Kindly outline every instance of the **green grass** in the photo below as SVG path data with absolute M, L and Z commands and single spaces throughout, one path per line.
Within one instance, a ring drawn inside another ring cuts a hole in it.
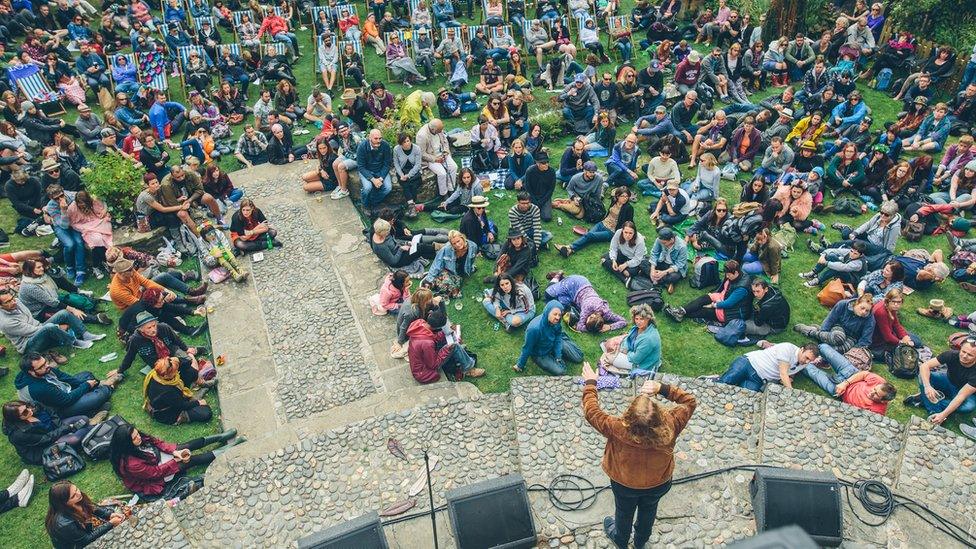
M 520 352 L 522 332 L 493 331 L 494 322 L 471 297 L 482 292 L 481 278 L 491 269 L 489 263 L 479 258 L 477 274 L 466 285 L 462 311 L 450 310 L 453 321 L 463 324 L 465 339 L 489 374 L 474 382 L 485 392 L 507 392 L 510 379 L 516 375 L 510 368 Z M 662 372 L 691 376 L 721 372 L 744 349 L 732 350 L 721 346 L 699 325 L 689 322 L 678 324 L 661 317 L 658 324 L 664 344 Z M 133 369 L 130 376 L 112 398 L 114 412 L 163 439 L 180 442 L 219 430 L 219 405 L 216 398 L 207 396 L 217 412 L 210 424 L 173 427 L 153 423 L 142 410 L 141 381 Z M 27 547 L 50 546 L 42 521 L 47 509 L 46 496 L 49 485 L 39 467 L 30 467 L 37 480 L 36 495 L 30 506 L 0 515 L 0 547 Z M 603 245 L 593 245 L 565 260 L 550 251 L 543 254 L 536 272 L 539 280 L 546 271 L 558 269 L 586 275 L 618 313 L 626 313 L 626 289 L 598 265 L 598 258 L 605 250 Z M 903 318 L 906 327 L 923 338 L 936 352 L 946 348 L 945 337 L 953 331 L 948 325 L 926 319 L 911 312 L 935 295 L 945 298 L 959 312 L 967 313 L 974 309 L 974 299 L 949 281 L 934 291 L 913 293 L 906 301 Z M 796 273 L 809 268 L 815 259 L 804 247 L 805 236 L 800 236 L 796 252 L 785 263 L 780 285 L 791 301 L 794 322 L 819 323 L 827 312 L 815 299 L 815 290 L 802 287 Z M 72 480 L 95 499 L 126 492 L 107 462 L 92 463 Z M 112 351 L 124 353 L 113 334 L 87 351 L 75 352 L 64 369 L 69 372 L 89 370 L 100 376 L 117 366 L 120 359 L 103 365 L 97 358 Z M 310 30 L 298 31 L 303 58 L 293 67 L 303 102 L 313 86 L 322 86 L 316 70 Z M 364 48 L 368 79 L 384 81 L 395 95 L 410 92 L 404 86 L 388 81 L 383 61 L 369 48 Z M 23 466 L 10 444 L 0 442 L 0 487 L 5 486 Z M 894 118 L 899 106 L 881 95 L 865 89 L 867 102 L 874 110 L 876 125 Z M 507 231 L 507 210 L 514 202 L 513 192 L 505 192 L 501 199 L 492 191 L 490 213 L 504 235 Z M 13 371 L 0 385 L 0 401 L 16 398 L 13 381 L 16 370 L 16 353 L 9 353 L 0 363 Z M 9 250 L 42 249 L 50 244 L 49 238 L 25 238 L 12 234 Z M 573 333 L 589 361 L 599 358 L 599 337 Z M 571 242 L 573 221 L 564 216 L 563 227 L 551 222 L 546 228 L 555 233 L 555 243 Z M 638 229 L 651 239 L 654 233 L 645 210 L 649 200 L 644 198 L 636 205 Z M 888 415 L 902 422 L 920 411 L 903 408 L 899 399 L 889 407 Z M 7 201 L 0 203 L 0 227 L 10 231 L 16 218 Z M 668 303 L 682 303 L 701 294 L 682 283 Z M 550 109 L 548 93 L 540 92 L 529 109 L 532 115 Z M 568 134 L 559 139 L 549 138 L 548 148 L 557 156 L 574 136 Z M 170 78 L 170 100 L 185 102 L 186 97 L 177 78 Z M 445 120 L 447 128 L 470 127 L 475 117 L 469 114 L 466 119 Z M 736 202 L 739 185 L 724 181 L 722 194 Z M 893 379 L 901 396 L 915 391 L 914 383 Z M 107 281 L 90 280 L 84 287 L 102 296 Z M 228 172 L 241 167 L 237 160 L 226 156 L 218 162 Z M 927 237 L 920 246 L 945 248 L 945 240 Z M 773 341 L 804 341 L 793 332 L 774 337 Z M 113 305 L 106 303 L 101 307 L 115 320 L 118 316 Z M 796 384 L 802 388 L 818 390 L 803 378 Z M 417 225 L 434 225 L 425 214 L 417 221 Z M 531 364 L 526 375 L 545 375 Z M 838 219 L 824 215 L 819 218 L 828 225 Z M 639 66 L 647 59 L 638 53 L 633 62 Z M 424 88 L 435 89 L 443 84 L 439 79 Z M 478 67 L 471 67 L 471 80 L 476 82 Z M 73 108 L 65 117 L 69 122 L 77 116 Z M 251 104 L 257 96 L 255 85 L 250 90 Z M 233 126 L 235 140 L 244 126 Z M 625 0 L 624 9 L 628 13 L 633 1 Z M 101 114 L 96 101 L 89 102 L 96 112 Z M 883 367 L 874 370 L 890 378 Z M 338 85 L 332 95 L 336 99 L 341 91 Z M 569 374 L 578 374 L 580 368 L 575 365 Z M 190 343 L 207 344 L 203 337 Z M 828 237 L 837 238 L 836 231 L 828 231 Z M 954 428 L 959 422 L 954 418 L 948 422 Z M 234 38 L 222 30 L 228 43 Z M 478 24 L 480 20 L 462 22 Z M 247 187 L 240 179 L 236 184 Z

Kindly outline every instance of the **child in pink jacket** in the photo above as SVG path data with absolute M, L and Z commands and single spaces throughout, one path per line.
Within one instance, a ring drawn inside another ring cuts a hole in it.
M 398 270 L 386 276 L 378 294 L 374 294 L 369 300 L 373 314 L 380 316 L 388 314 L 396 315 L 401 305 L 410 299 L 410 287 L 412 282 L 406 271 Z

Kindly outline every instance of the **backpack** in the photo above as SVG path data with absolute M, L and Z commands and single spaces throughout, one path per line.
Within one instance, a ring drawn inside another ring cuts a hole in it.
M 694 260 L 693 271 L 689 283 L 690 286 L 697 289 L 714 287 L 719 283 L 720 279 L 719 275 L 718 262 L 714 257 L 708 256 L 699 256 Z
M 120 415 L 113 415 L 90 430 L 81 441 L 81 451 L 92 460 L 99 460 L 108 458 L 109 454 L 110 446 L 114 432 L 120 427 L 130 425 Z
M 861 207 L 862 203 L 857 199 L 848 197 L 837 198 L 833 203 L 833 211 L 837 214 L 845 214 L 851 216 L 856 216 L 861 214 Z
M 730 347 L 736 347 L 739 341 L 744 336 L 746 325 L 745 321 L 741 319 L 732 319 L 723 326 L 714 334 L 714 338 L 723 345 Z
M 762 208 L 762 204 L 758 202 L 741 202 L 733 206 L 731 214 L 735 218 L 741 218 L 746 217 L 754 213 L 760 212 Z
M 54 481 L 68 477 L 82 471 L 86 466 L 85 462 L 77 452 L 77 451 L 68 444 L 61 442 L 53 445 L 45 450 L 42 456 L 42 465 L 46 478 L 50 481 Z
M 647 289 L 642 289 L 632 290 L 628 293 L 627 298 L 628 306 L 632 306 L 645 303 L 650 305 L 655 312 L 660 312 L 663 308 L 665 304 L 660 291 L 657 287 L 652 287 Z
M 825 284 L 821 291 L 817 294 L 817 298 L 820 304 L 829 309 L 831 309 L 838 302 L 846 298 L 849 294 L 853 295 L 855 291 L 851 285 L 844 283 L 842 279 L 838 278 L 833 278 Z
M 762 218 L 760 214 L 756 213 L 751 213 L 741 217 L 734 217 L 722 225 L 719 230 L 719 237 L 723 240 L 729 243 L 735 243 L 744 242 L 756 233 L 762 225 Z
M 888 68 L 883 68 L 878 74 L 875 85 L 874 89 L 878 91 L 885 91 L 889 89 L 893 77 L 893 73 L 892 69 Z
M 771 235 L 772 240 L 776 242 L 780 246 L 781 250 L 788 252 L 793 252 L 797 235 L 796 230 L 791 224 L 785 223 Z
M 899 344 L 895 349 L 886 353 L 885 359 L 889 372 L 896 377 L 903 379 L 915 379 L 918 373 L 920 359 L 918 350 L 911 345 Z
M 917 242 L 921 240 L 925 234 L 925 224 L 919 221 L 917 222 L 908 221 L 904 226 L 902 230 L 902 235 L 910 242 Z
M 593 197 L 592 195 L 586 195 L 581 197 L 581 205 L 583 209 L 583 219 L 589 223 L 596 223 L 601 221 L 607 216 L 607 210 L 603 202 L 602 198 Z

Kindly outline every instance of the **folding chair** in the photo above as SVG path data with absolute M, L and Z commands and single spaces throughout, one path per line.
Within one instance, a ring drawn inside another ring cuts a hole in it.
M 201 17 L 193 20 L 193 28 L 198 31 L 202 28 L 204 22 L 209 23 L 214 29 L 216 23 L 212 17 Z
M 243 16 L 249 16 L 250 22 L 260 26 L 260 22 L 253 21 L 253 13 L 249 10 L 232 11 L 232 16 L 235 31 L 234 31 L 238 42 L 244 42 L 243 37 L 240 35 L 239 30 L 242 26 Z
M 329 11 L 330 18 L 333 22 L 333 27 L 336 34 L 340 36 L 341 40 L 346 38 L 340 31 L 338 27 L 338 21 L 341 17 L 343 11 L 347 11 L 351 16 L 353 15 L 358 17 L 358 11 L 356 5 L 352 4 L 341 4 L 331 7 L 326 7 Z M 362 24 L 362 19 L 360 19 L 360 29 Z
M 313 43 L 317 48 L 319 40 L 319 34 L 317 27 L 320 13 L 324 13 L 326 20 L 328 23 L 328 28 L 333 29 L 335 28 L 335 21 L 331 16 L 330 10 L 329 6 L 309 6 L 308 11 L 309 17 L 311 18 L 310 27 L 312 32 L 310 33 Z
M 395 32 L 388 32 L 384 33 L 385 44 L 389 44 L 390 37 L 394 35 L 398 36 L 405 49 L 407 55 L 410 59 L 414 59 L 414 55 L 410 30 L 409 31 L 400 30 Z M 386 66 L 388 80 L 392 82 L 402 82 L 404 79 L 396 79 L 390 67 L 384 61 L 384 65 Z
M 209 59 L 209 57 L 203 47 L 198 45 L 193 45 L 189 46 L 182 46 L 178 48 L 178 57 L 180 68 L 180 80 L 184 93 L 187 93 L 187 89 L 186 74 L 187 70 L 186 66 L 188 62 L 191 53 L 194 52 L 203 59 L 208 67 L 212 69 L 214 68 L 213 61 Z
M 363 70 L 364 82 L 366 79 L 366 66 L 362 51 L 362 45 L 360 41 L 356 41 L 340 40 L 338 45 L 339 51 L 340 77 L 342 81 L 343 87 L 351 87 L 347 84 L 345 72 L 345 65 L 343 62 L 343 55 L 346 45 L 352 45 L 353 50 L 363 59 Z
M 619 57 L 619 51 L 615 46 L 616 41 L 614 35 L 624 30 L 632 31 L 630 16 L 612 16 L 607 19 L 607 49 L 611 55 Z M 633 45 L 633 37 L 632 35 L 628 39 Z
M 65 110 L 57 93 L 52 90 L 47 82 L 40 73 L 40 69 L 35 65 L 32 64 L 8 69 L 8 73 L 26 99 L 33 102 L 47 114 L 65 114 Z
M 141 52 L 136 55 L 136 59 L 140 83 L 152 89 L 160 91 L 167 91 L 169 88 L 169 82 L 166 72 L 168 62 L 164 52 L 158 50 L 151 52 Z
M 471 42 L 479 29 L 483 30 L 486 36 L 488 36 L 489 28 L 487 25 L 481 24 L 483 25 L 466 25 L 467 32 L 462 35 L 462 40 L 469 52 L 471 43 Z
M 531 27 L 534 22 L 538 21 L 546 30 L 551 40 L 552 38 L 552 27 L 551 20 L 531 19 L 526 19 L 523 24 L 522 29 L 523 46 L 528 55 L 534 55 L 534 49 L 530 47 L 527 38 L 527 32 Z M 563 24 L 566 25 L 566 17 L 563 15 L 562 20 Z
M 106 70 L 109 74 L 111 84 L 114 92 L 116 85 L 113 74 L 112 69 L 114 65 L 114 61 L 116 57 L 121 56 L 125 58 L 128 65 L 135 67 L 137 75 L 136 78 L 139 82 L 139 73 L 134 54 L 132 53 L 124 54 L 117 53 L 109 55 L 107 61 L 109 63 Z
M 487 25 L 487 11 L 489 0 L 481 0 L 482 9 L 483 17 L 483 22 Z M 507 2 L 503 1 L 502 4 L 502 19 L 506 21 L 508 20 Z
M 593 19 L 596 24 L 597 32 L 599 33 L 598 21 L 595 17 L 588 13 L 584 14 L 576 14 L 573 18 L 576 26 L 575 31 L 575 39 L 579 47 L 582 48 L 583 46 L 579 32 L 579 31 L 585 24 L 588 19 Z

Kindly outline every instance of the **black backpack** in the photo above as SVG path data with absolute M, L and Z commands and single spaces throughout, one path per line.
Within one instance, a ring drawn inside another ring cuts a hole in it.
M 77 452 L 76 450 L 66 443 L 57 443 L 46 449 L 42 456 L 42 465 L 46 478 L 50 481 L 54 481 L 66 478 L 83 470 L 86 466 L 85 462 Z
M 93 460 L 99 460 L 109 458 L 110 445 L 115 431 L 120 427 L 130 425 L 120 415 L 113 415 L 90 430 L 83 439 L 81 445 L 81 449 L 84 454 Z
M 911 345 L 901 344 L 885 354 L 885 359 L 889 372 L 896 377 L 903 379 L 915 379 L 918 373 L 919 368 L 920 358 L 918 350 Z
M 601 198 L 590 195 L 585 195 L 581 197 L 581 202 L 580 204 L 583 209 L 583 219 L 589 223 L 594 224 L 603 220 L 607 214 L 607 210 Z

